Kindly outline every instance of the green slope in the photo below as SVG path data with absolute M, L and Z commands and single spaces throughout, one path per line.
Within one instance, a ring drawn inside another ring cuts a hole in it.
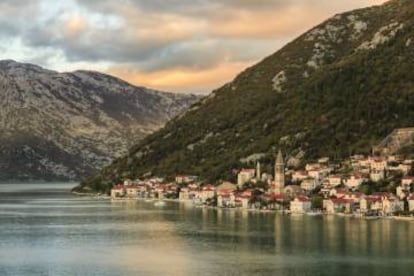
M 363 9 L 336 16 L 321 24 L 287 45 L 279 51 L 243 72 L 230 83 L 213 92 L 209 97 L 195 106 L 183 116 L 170 121 L 166 126 L 131 149 L 128 155 L 117 160 L 92 179 L 84 181 L 78 189 L 88 186 L 98 190 L 107 190 L 113 183 L 126 177 L 135 178 L 149 172 L 162 176 L 169 176 L 179 172 L 201 175 L 211 182 L 220 179 L 233 179 L 232 169 L 244 166 L 239 160 L 256 153 L 264 153 L 261 160 L 266 164 L 271 164 L 275 150 L 282 147 L 291 164 L 325 155 L 340 158 L 355 152 L 369 152 L 371 146 L 397 127 L 414 126 L 414 1 L 399 0 L 389 2 L 382 6 Z

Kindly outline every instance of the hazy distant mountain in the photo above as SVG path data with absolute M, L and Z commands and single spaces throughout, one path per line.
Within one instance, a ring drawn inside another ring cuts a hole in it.
M 414 0 L 395 0 L 382 5 L 337 15 L 307 32 L 274 54 L 238 75 L 233 81 L 217 90 L 194 107 L 182 117 L 174 120 L 141 142 L 125 157 L 117 160 L 95 177 L 86 181 L 81 185 L 95 185 L 102 183 L 99 189 L 106 190 L 113 182 L 121 180 L 125 176 L 134 178 L 148 172 L 163 176 L 185 173 L 200 175 L 211 181 L 222 178 L 233 179 L 232 169 L 252 165 L 255 160 L 261 159 L 269 171 L 276 151 L 280 147 L 287 156 L 289 165 L 300 165 L 303 161 L 326 155 L 336 158 L 348 156 L 352 153 L 365 153 L 395 128 L 414 126 Z
M 128 148 L 149 134 L 160 128 L 169 120 L 193 104 L 199 97 L 191 95 L 165 93 L 131 85 L 117 78 L 96 72 L 78 71 L 71 73 L 60 73 L 44 69 L 36 65 L 19 63 L 10 60 L 0 61 L 0 179 L 76 179 L 90 175 L 109 163 L 115 158 L 126 154 Z

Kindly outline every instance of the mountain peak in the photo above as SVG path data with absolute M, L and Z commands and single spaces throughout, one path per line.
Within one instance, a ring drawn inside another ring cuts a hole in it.
M 5 180 L 18 176 L 24 179 L 76 179 L 87 176 L 106 165 L 112 160 L 126 153 L 129 147 L 164 125 L 168 120 L 181 113 L 199 98 L 191 95 L 177 95 L 164 92 L 154 93 L 149 89 L 136 87 L 114 77 L 96 72 L 82 71 L 71 73 L 57 73 L 32 64 L 20 63 L 10 60 L 2 60 L 0 64 L 0 152 L 0 179 Z

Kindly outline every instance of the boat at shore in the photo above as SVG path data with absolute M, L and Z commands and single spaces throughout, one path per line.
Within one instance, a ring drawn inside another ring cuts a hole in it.
M 364 218 L 367 220 L 376 220 L 382 218 L 381 216 L 365 216 Z
M 317 211 L 309 211 L 311 212 L 307 212 L 306 215 L 311 216 L 319 216 L 323 215 L 323 212 Z

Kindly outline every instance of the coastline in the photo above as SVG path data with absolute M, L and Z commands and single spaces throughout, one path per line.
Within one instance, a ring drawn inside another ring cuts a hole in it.
M 193 208 L 197 208 L 221 210 L 227 210 L 242 211 L 254 213 L 272 213 L 284 215 L 289 216 L 296 216 L 323 217 L 334 216 L 353 219 L 374 220 L 384 219 L 404 221 L 414 221 L 414 217 L 396 216 L 363 216 L 354 214 L 350 214 L 338 213 L 334 214 L 319 212 L 297 213 L 291 213 L 290 211 L 286 210 L 256 209 L 245 209 L 237 207 L 235 208 L 231 208 L 212 206 L 196 205 L 190 200 L 183 200 L 167 198 L 163 199 L 149 198 L 129 198 L 127 197 L 114 199 L 107 195 L 103 195 L 99 193 L 83 193 L 79 192 L 71 191 L 71 194 L 78 196 L 85 197 L 89 197 L 95 199 L 101 199 L 108 200 L 116 202 L 129 201 L 138 201 L 155 202 L 159 201 L 181 203 L 186 204 L 191 204 Z

